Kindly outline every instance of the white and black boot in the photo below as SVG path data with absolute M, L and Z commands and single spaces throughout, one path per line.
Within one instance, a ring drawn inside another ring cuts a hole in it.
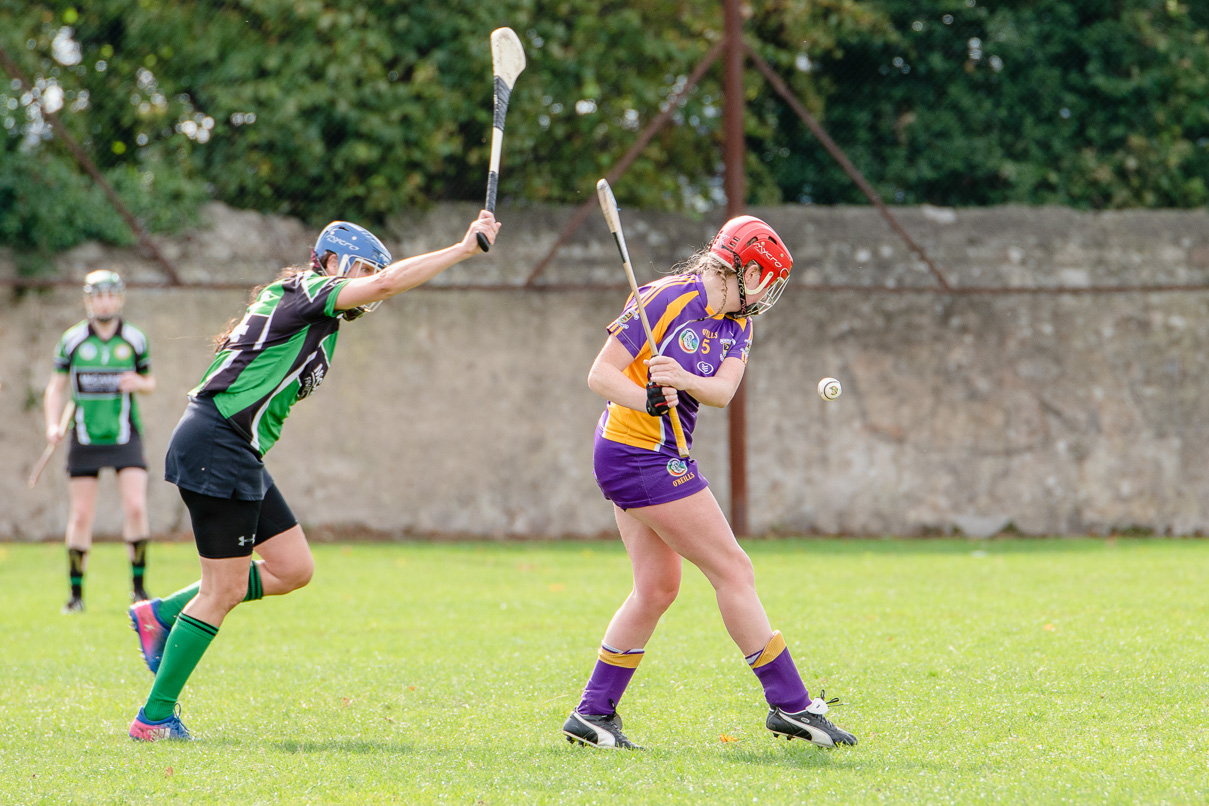
M 800 738 L 822 747 L 833 747 L 837 745 L 856 745 L 858 740 L 853 734 L 835 725 L 824 716 L 829 709 L 827 700 L 815 697 L 806 709 L 795 713 L 787 713 L 778 708 L 771 709 L 766 720 L 766 727 L 775 735 L 783 735 L 789 740 Z
M 641 750 L 642 748 L 631 742 L 622 732 L 622 719 L 616 711 L 612 716 L 596 715 L 585 715 L 573 711 L 564 724 L 563 731 L 569 743 L 611 749 L 626 749 Z

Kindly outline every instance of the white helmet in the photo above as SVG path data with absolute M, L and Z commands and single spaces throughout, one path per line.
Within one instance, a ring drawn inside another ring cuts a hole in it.
M 98 319 L 98 321 L 109 321 L 119 313 L 124 302 L 124 294 L 125 286 L 120 276 L 114 270 L 94 270 L 86 275 L 83 288 L 85 309 L 89 319 Z M 118 308 L 113 314 L 102 319 L 95 316 L 92 305 L 93 297 L 101 292 L 118 296 L 120 301 Z

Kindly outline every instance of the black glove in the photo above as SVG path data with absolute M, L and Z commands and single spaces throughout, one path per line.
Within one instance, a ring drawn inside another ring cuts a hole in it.
M 649 382 L 646 388 L 647 392 L 647 399 L 646 406 L 647 412 L 650 416 L 655 417 L 666 415 L 669 411 L 670 407 L 668 401 L 664 395 L 662 386 L 653 382 Z

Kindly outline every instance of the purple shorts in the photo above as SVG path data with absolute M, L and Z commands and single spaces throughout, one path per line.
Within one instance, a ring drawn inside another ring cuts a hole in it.
M 685 498 L 708 487 L 708 482 L 698 469 L 696 461 L 656 451 L 633 447 L 604 438 L 598 429 L 594 442 L 594 477 L 605 498 L 624 510 L 655 505 Z

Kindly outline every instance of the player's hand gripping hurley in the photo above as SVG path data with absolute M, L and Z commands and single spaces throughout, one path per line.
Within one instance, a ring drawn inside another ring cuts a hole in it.
M 498 177 L 505 119 L 512 89 L 518 76 L 526 68 L 526 59 L 522 45 L 517 35 L 511 28 L 504 27 L 494 30 L 490 36 L 494 82 L 494 109 L 490 164 L 485 209 L 494 214 L 498 187 Z M 476 233 L 479 247 L 485 252 L 489 252 L 490 244 L 484 234 Z
M 635 301 L 636 306 L 648 343 L 652 356 L 657 354 L 655 339 L 642 303 L 621 226 L 618 206 L 608 181 L 602 178 L 597 184 L 598 198 L 609 228 L 615 239 Z M 689 454 L 677 410 L 673 406 L 668 413 L 680 458 L 687 458 Z
M 27 482 L 29 489 L 34 488 L 57 446 L 56 442 L 49 442 L 31 472 Z M 66 435 L 75 412 L 75 403 L 73 399 L 65 405 L 58 429 L 58 434 L 61 441 Z

